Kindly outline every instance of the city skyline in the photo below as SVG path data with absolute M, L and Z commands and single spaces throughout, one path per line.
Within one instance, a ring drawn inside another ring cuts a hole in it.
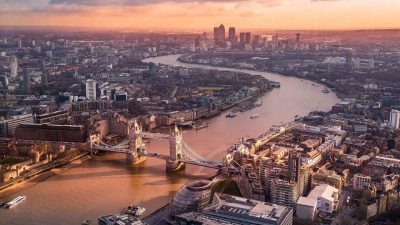
M 306 29 L 310 30 L 317 29 L 327 30 L 348 29 L 376 29 L 399 28 L 400 16 L 397 12 L 400 7 L 400 2 L 392 0 L 375 1 L 371 0 L 351 0 L 347 1 L 337 0 L 268 0 L 264 1 L 254 0 L 210 0 L 206 1 L 186 0 L 165 1 L 161 0 L 146 1 L 138 0 L 120 0 L 116 1 L 96 0 L 81 1 L 69 0 L 40 0 L 30 4 L 20 0 L 15 1 L 3 0 L 0 4 L 0 25 L 55 26 L 78 26 L 104 28 L 129 28 L 133 29 L 178 30 L 187 29 L 194 30 L 207 29 L 221 23 L 234 26 L 240 29 Z
M 273 225 L 317 225 L 400 224 L 400 13 L 400 0 L 74 0 L 0 0 L 0 224 L 61 225 L 81 224 L 118 225 L 268 224 Z

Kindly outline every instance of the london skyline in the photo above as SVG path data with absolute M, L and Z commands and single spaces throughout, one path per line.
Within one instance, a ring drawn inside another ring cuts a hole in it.
M 3 0 L 0 4 L 0 25 L 47 26 L 82 26 L 104 28 L 160 29 L 185 29 L 189 27 L 193 29 L 207 29 L 220 23 L 233 25 L 239 28 L 268 29 L 320 29 L 324 30 L 347 29 L 376 29 L 399 28 L 400 15 L 398 12 L 400 1 L 388 0 L 377 1 L 371 0 L 269 0 L 262 1 L 256 0 L 210 0 L 206 1 L 184 0 L 165 1 L 161 0 L 144 1 L 140 0 L 119 0 L 115 1 L 97 0 L 78 1 L 74 0 L 41 0 L 33 2 Z

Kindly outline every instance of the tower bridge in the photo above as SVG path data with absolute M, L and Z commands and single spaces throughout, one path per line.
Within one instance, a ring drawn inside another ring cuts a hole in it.
M 103 142 L 95 135 L 90 136 L 90 143 L 91 149 L 111 152 L 122 153 L 126 154 L 126 160 L 127 164 L 137 164 L 143 161 L 148 157 L 161 159 L 166 161 L 166 167 L 167 171 L 176 171 L 184 168 L 185 164 L 188 164 L 217 169 L 222 169 L 224 165 L 222 161 L 217 161 L 207 160 L 192 149 L 183 141 L 182 135 L 182 131 L 175 126 L 170 134 L 166 134 L 143 132 L 142 127 L 138 124 L 136 120 L 127 121 L 127 139 L 116 145 L 110 145 Z M 165 141 L 169 141 L 169 155 L 164 155 L 157 153 L 148 153 L 143 142 L 143 138 L 150 139 L 155 139 Z

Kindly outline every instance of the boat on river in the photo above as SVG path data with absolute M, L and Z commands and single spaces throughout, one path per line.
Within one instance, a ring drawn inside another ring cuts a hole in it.
M 4 203 L 4 208 L 8 208 L 9 209 L 19 204 L 27 198 L 24 196 L 19 196 L 15 198 L 9 202 L 5 204 Z
M 122 211 L 123 214 L 127 214 L 138 217 L 143 214 L 146 210 L 146 208 L 139 206 L 131 205 L 127 207 L 128 208 Z
M 202 128 L 207 128 L 208 127 L 208 123 L 202 123 L 200 124 L 194 125 L 193 127 L 197 130 L 204 129 Z
M 226 118 L 233 118 L 237 116 L 238 115 L 234 113 L 230 113 L 226 115 Z
M 82 221 L 81 225 L 88 225 L 92 223 L 92 221 L 90 220 L 85 220 L 83 221 Z
M 255 115 L 251 115 L 250 118 L 251 119 L 255 119 L 261 116 L 257 114 L 253 114 Z
M 193 127 L 193 123 L 195 122 L 192 121 L 179 121 L 177 122 L 174 123 L 179 127 L 186 128 L 191 128 Z
M 327 88 L 325 88 L 321 91 L 326 94 L 330 92 Z

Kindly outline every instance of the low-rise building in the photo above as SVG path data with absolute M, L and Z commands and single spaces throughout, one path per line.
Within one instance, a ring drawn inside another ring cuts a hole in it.
M 313 220 L 317 212 L 327 213 L 330 214 L 337 209 L 339 193 L 338 189 L 326 184 L 323 184 L 316 187 L 309 193 L 307 197 L 300 197 L 297 202 L 296 209 L 296 214 L 298 218 L 309 220 Z

